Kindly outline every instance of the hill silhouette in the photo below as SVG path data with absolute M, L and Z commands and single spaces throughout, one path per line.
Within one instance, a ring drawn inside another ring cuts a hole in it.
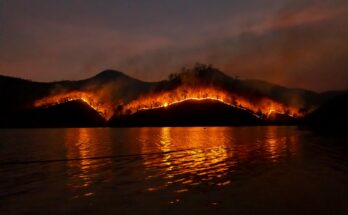
M 242 96 L 252 101 L 261 98 L 268 98 L 285 105 L 294 106 L 300 109 L 305 113 L 323 104 L 330 99 L 343 93 L 341 92 L 329 92 L 319 93 L 308 90 L 298 89 L 293 89 L 262 81 L 258 80 L 244 80 L 234 77 L 230 77 L 219 70 L 209 65 L 198 64 L 189 69 L 184 69 L 178 73 L 171 74 L 167 80 L 155 82 L 146 82 L 130 77 L 119 71 L 111 70 L 106 70 L 92 77 L 83 80 L 73 81 L 61 81 L 46 83 L 37 82 L 10 77 L 0 76 L 0 118 L 5 120 L 0 120 L 0 126 L 5 127 L 9 125 L 16 126 L 11 120 L 24 113 L 46 112 L 34 106 L 35 101 L 55 95 L 63 95 L 72 92 L 85 92 L 93 95 L 103 103 L 109 103 L 115 107 L 126 104 L 146 94 L 165 92 L 176 89 L 181 86 L 188 86 L 213 87 Z M 47 126 L 51 126 L 47 119 Z M 282 117 L 277 115 L 276 120 Z M 35 127 L 35 121 L 31 121 Z M 286 123 L 290 119 L 285 119 Z M 41 126 L 45 126 L 43 122 Z
M 2 127 L 24 127 L 22 128 L 31 127 L 98 127 L 105 126 L 106 122 L 104 118 L 100 115 L 86 103 L 80 100 L 75 100 L 77 101 L 72 101 L 53 106 L 33 109 L 28 110 L 16 113 L 17 114 L 1 118 L 4 121 L 7 123 L 1 123 Z
M 207 125 L 205 126 L 214 125 L 260 125 L 265 122 L 248 111 L 225 104 L 219 101 L 206 99 L 208 100 L 188 100 L 168 106 L 154 109 L 142 110 L 130 115 L 117 115 L 112 118 L 109 123 L 110 126 L 186 126 Z
M 348 91 L 346 93 L 335 97 L 335 98 L 331 99 L 327 102 L 311 113 L 304 119 L 304 123 L 312 128 L 325 132 L 333 132 L 345 130 L 348 131 Z

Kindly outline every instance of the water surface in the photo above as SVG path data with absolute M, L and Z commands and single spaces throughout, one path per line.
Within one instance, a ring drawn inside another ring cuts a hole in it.
M 342 140 L 320 137 L 309 132 L 300 131 L 295 127 L 198 127 L 176 128 L 165 127 L 161 128 L 96 128 L 0 130 L 0 214 L 59 214 L 63 213 L 110 214 L 146 213 L 163 214 L 193 213 L 212 214 L 226 213 L 247 214 L 348 214 L 348 156 Z

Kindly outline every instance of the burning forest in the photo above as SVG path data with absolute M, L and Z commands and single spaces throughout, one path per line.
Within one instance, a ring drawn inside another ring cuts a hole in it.
M 148 90 L 138 93 L 131 99 L 121 99 L 114 100 L 112 96 L 100 96 L 107 94 L 111 95 L 117 93 L 110 88 L 103 88 L 100 91 L 98 87 L 93 87 L 97 90 L 86 90 L 91 88 L 90 86 L 85 89 L 74 90 L 70 91 L 67 90 L 58 92 L 37 100 L 33 104 L 34 108 L 46 108 L 73 101 L 79 100 L 84 102 L 101 115 L 106 121 L 110 120 L 113 116 L 117 116 L 121 117 L 130 116 L 140 111 L 154 110 L 162 108 L 167 108 L 188 101 L 200 101 L 202 106 L 205 102 L 213 101 L 220 102 L 232 108 L 248 111 L 258 118 L 266 120 L 274 114 L 284 115 L 293 118 L 299 118 L 304 115 L 299 106 L 294 105 L 290 105 L 261 94 L 262 93 L 248 91 L 239 86 L 241 81 L 226 76 L 218 70 L 210 66 L 199 65 L 192 69 L 187 69 L 178 74 L 171 75 L 169 80 L 155 83 Z M 125 91 L 132 91 L 132 88 L 122 90 Z
M 178 87 L 177 89 L 169 91 L 161 92 L 157 94 L 152 94 L 141 96 L 137 99 L 127 104 L 122 107 L 122 114 L 132 114 L 140 110 L 144 110 L 168 107 L 174 104 L 177 104 L 189 100 L 212 100 L 219 101 L 223 103 L 232 107 L 250 111 L 259 117 L 262 118 L 270 116 L 270 114 L 275 113 L 287 115 L 296 118 L 300 117 L 301 115 L 298 108 L 292 107 L 287 106 L 280 103 L 272 100 L 268 98 L 259 98 L 253 101 L 238 95 L 221 90 L 211 87 Z
M 150 93 L 142 95 L 126 104 L 118 104 L 112 101 L 104 101 L 96 94 L 89 92 L 76 92 L 61 93 L 54 95 L 35 101 L 34 107 L 39 108 L 47 108 L 69 102 L 79 100 L 84 102 L 101 115 L 106 120 L 108 120 L 115 114 L 119 116 L 124 116 L 131 115 L 140 111 L 153 110 L 161 108 L 168 108 L 173 105 L 192 100 L 199 101 L 204 105 L 204 101 L 217 101 L 234 108 L 249 111 L 255 116 L 261 119 L 267 119 L 274 113 L 296 118 L 303 116 L 296 107 L 290 107 L 267 98 L 260 98 L 253 101 L 247 98 L 212 87 L 192 87 L 182 86 L 175 89 L 167 91 L 163 91 L 158 93 Z
M 107 120 L 111 118 L 113 114 L 113 107 L 110 103 L 102 102 L 98 96 L 93 93 L 89 92 L 85 92 L 73 91 L 74 92 L 61 93 L 49 96 L 39 100 L 35 101 L 33 105 L 36 108 L 47 108 L 69 102 L 78 100 L 84 102 L 97 112 L 104 118 Z

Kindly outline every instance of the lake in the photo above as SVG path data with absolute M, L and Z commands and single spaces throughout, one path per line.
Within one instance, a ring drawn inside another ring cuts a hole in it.
M 57 129 L 0 129 L 0 214 L 181 214 L 329 214 L 348 214 L 348 155 L 346 139 L 324 137 L 293 127 L 191 127 L 121 128 L 79 128 Z

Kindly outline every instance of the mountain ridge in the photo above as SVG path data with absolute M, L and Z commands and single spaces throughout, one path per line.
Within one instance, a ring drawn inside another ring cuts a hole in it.
M 251 99 L 268 98 L 285 105 L 296 106 L 300 109 L 303 107 L 304 113 L 318 107 L 329 99 L 343 92 L 338 91 L 319 93 L 310 90 L 290 88 L 260 80 L 252 79 L 241 79 L 229 76 L 210 65 L 197 64 L 192 68 L 186 68 L 179 72 L 170 75 L 168 79 L 156 82 L 145 82 L 127 75 L 119 71 L 108 69 L 88 78 L 74 81 L 36 82 L 34 81 L 0 75 L 0 99 L 3 103 L 0 107 L 0 117 L 17 114 L 19 112 L 38 108 L 34 105 L 36 101 L 49 97 L 56 96 L 72 95 L 76 94 L 74 98 L 81 92 L 99 99 L 93 103 L 104 103 L 111 102 L 110 105 L 114 107 L 114 112 L 118 108 L 145 95 L 167 93 L 184 86 L 193 88 L 198 87 L 211 87 L 243 96 Z M 64 100 L 69 100 L 69 98 L 61 99 Z

